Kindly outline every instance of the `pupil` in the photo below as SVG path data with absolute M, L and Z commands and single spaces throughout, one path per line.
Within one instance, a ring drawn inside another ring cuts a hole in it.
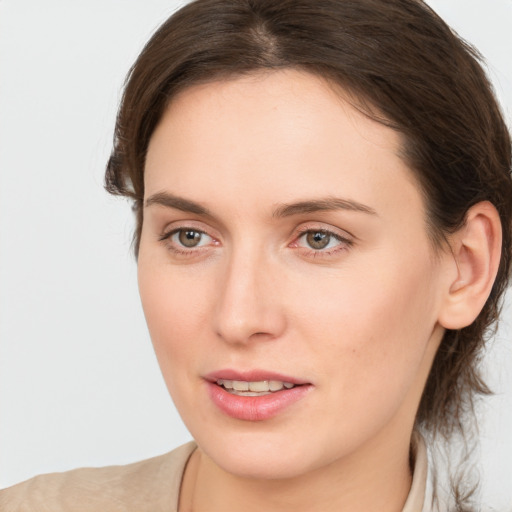
M 310 246 L 315 249 L 321 249 L 325 248 L 328 244 L 330 240 L 330 235 L 326 233 L 320 232 L 310 232 L 307 236 L 307 241 Z
M 179 238 L 180 243 L 185 246 L 188 247 L 193 247 L 195 246 L 199 243 L 201 236 L 200 232 L 187 230 L 188 231 L 180 231 Z

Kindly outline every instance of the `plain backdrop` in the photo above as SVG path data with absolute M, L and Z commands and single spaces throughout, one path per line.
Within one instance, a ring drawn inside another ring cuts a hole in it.
M 0 487 L 8 486 L 39 473 L 61 471 L 76 467 L 126 463 L 168 451 L 189 439 L 163 383 L 145 326 L 136 286 L 136 266 L 129 247 L 133 222 L 128 202 L 111 197 L 102 189 L 104 167 L 110 151 L 115 114 L 125 74 L 151 33 L 183 2 L 167 0 L 0 0 Z M 486 372 L 496 395 L 479 408 L 484 502 L 500 512 L 512 509 L 512 305 L 510 299 L 504 311 L 504 322 L 486 357 Z M 510 126 L 512 117 L 512 0 L 430 0 L 430 4 L 464 37 L 481 50 Z

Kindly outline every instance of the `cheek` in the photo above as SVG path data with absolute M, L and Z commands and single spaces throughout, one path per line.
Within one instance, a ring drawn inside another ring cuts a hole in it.
M 338 393 L 343 401 L 380 407 L 384 395 L 398 404 L 415 379 L 436 322 L 436 298 L 432 264 L 428 258 L 416 258 L 413 266 L 407 264 L 406 260 L 400 261 L 395 257 L 393 264 L 385 265 L 366 264 L 359 268 L 352 267 L 342 274 L 317 281 L 308 294 L 296 292 L 293 297 L 308 297 L 306 304 L 298 298 L 295 307 L 303 319 L 302 323 L 304 339 L 323 361 L 318 365 L 322 370 L 322 375 L 329 376 L 333 385 L 333 393 Z
M 189 361 L 198 351 L 202 350 L 203 332 L 207 325 L 210 292 L 208 293 L 209 282 L 203 278 L 198 281 L 198 277 L 175 269 L 170 265 L 153 264 L 141 255 L 138 265 L 138 274 L 139 290 L 143 308 L 154 349 L 166 381 L 181 372 L 185 373 L 190 366 Z M 201 287 L 198 294 L 199 283 Z
M 168 265 L 147 265 L 143 258 L 139 258 L 138 277 L 140 294 L 145 316 L 155 353 L 168 391 L 187 426 L 188 420 L 202 410 L 197 402 L 198 396 L 192 383 L 197 381 L 197 375 L 194 371 L 196 362 L 201 359 L 202 354 L 209 353 L 205 345 L 205 327 L 207 323 L 207 293 L 197 293 L 197 283 L 192 276 L 185 276 Z

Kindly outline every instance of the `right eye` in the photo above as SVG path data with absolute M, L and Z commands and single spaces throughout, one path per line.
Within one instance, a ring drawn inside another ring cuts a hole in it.
M 160 240 L 165 242 L 169 245 L 171 250 L 178 252 L 182 252 L 188 249 L 191 250 L 211 244 L 213 242 L 213 238 L 203 231 L 193 228 L 183 228 L 175 229 L 163 235 Z
M 193 229 L 179 229 L 173 233 L 171 237 L 170 237 L 172 241 L 181 245 L 188 248 L 200 247 L 208 243 L 212 239 L 206 233 Z

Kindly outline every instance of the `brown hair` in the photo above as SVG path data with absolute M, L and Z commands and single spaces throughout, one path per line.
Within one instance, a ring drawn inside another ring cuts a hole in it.
M 394 128 L 404 136 L 403 157 L 417 177 L 425 197 L 429 228 L 434 244 L 439 247 L 446 235 L 462 226 L 468 209 L 477 202 L 488 200 L 498 209 L 503 229 L 502 255 L 497 277 L 489 299 L 475 322 L 464 329 L 446 332 L 430 373 L 417 415 L 417 425 L 429 431 L 447 436 L 462 426 L 465 412 L 472 410 L 473 396 L 489 392 L 478 371 L 479 354 L 491 327 L 498 318 L 500 302 L 509 278 L 512 254 L 512 193 L 510 136 L 476 51 L 460 38 L 421 0 L 197 0 L 182 8 L 164 23 L 147 44 L 129 73 L 116 125 L 114 148 L 106 170 L 106 187 L 109 192 L 133 199 L 137 221 L 134 241 L 137 254 L 143 218 L 144 174 L 145 155 L 150 138 L 170 100 L 181 90 L 195 84 L 239 76 L 260 69 L 298 68 L 323 77 L 351 92 L 357 100 L 358 108 L 374 119 Z

